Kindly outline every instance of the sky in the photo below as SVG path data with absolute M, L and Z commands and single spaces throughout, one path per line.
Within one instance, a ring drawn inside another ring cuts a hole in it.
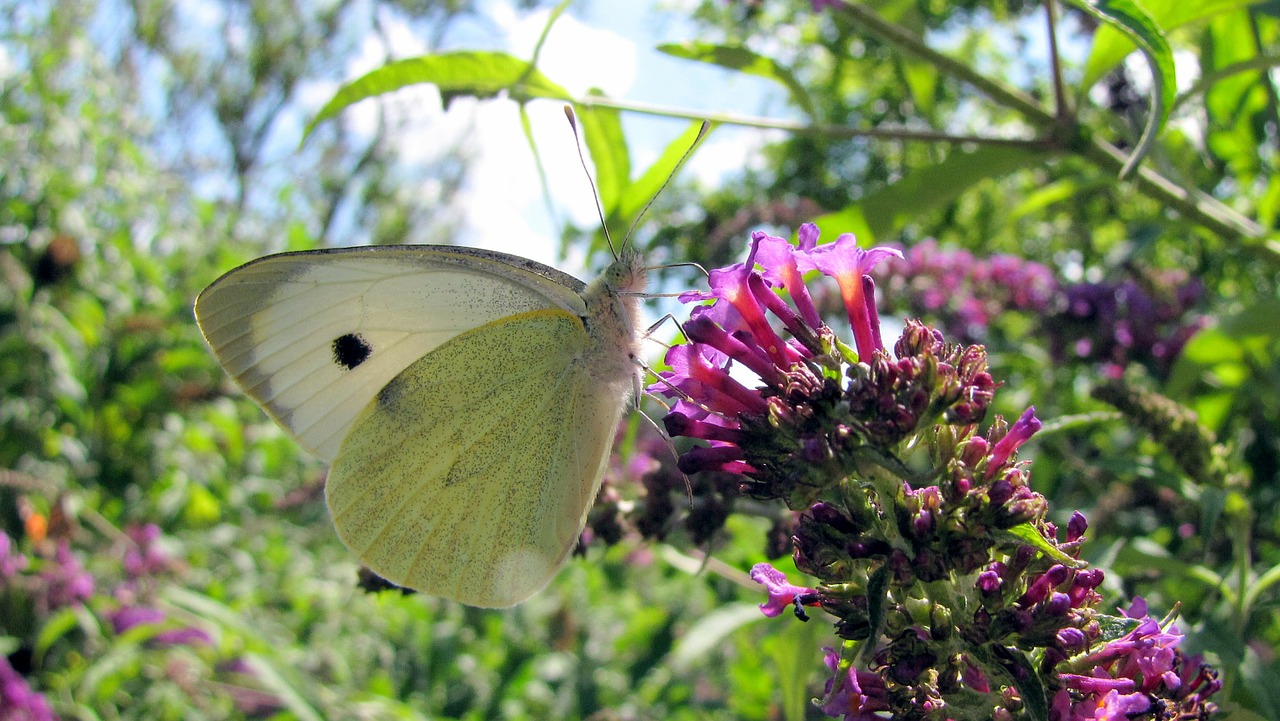
M 765 81 L 670 57 L 651 49 L 659 43 L 694 38 L 679 9 L 661 14 L 652 2 L 595 2 L 576 5 L 559 18 L 543 48 L 538 67 L 549 78 L 579 96 L 594 86 L 612 97 L 702 111 L 756 114 L 775 90 Z M 393 102 L 419 115 L 433 137 L 465 135 L 474 156 L 463 193 L 464 225 L 457 243 L 519 254 L 587 279 L 598 269 L 583 269 L 581 256 L 559 257 L 559 220 L 549 214 L 532 155 L 521 128 L 516 103 L 507 100 L 457 101 L 444 112 L 433 87 L 422 86 L 400 91 Z M 559 101 L 533 101 L 527 108 L 546 171 L 555 213 L 583 228 L 598 223 L 594 201 Z M 451 33 L 452 47 L 500 49 L 522 58 L 530 57 L 550 11 L 516 12 L 508 1 L 495 1 L 484 4 L 491 24 L 469 33 L 467 28 Z M 680 176 L 709 183 L 750 163 L 767 137 L 763 131 L 722 128 L 708 137 Z M 689 121 L 624 114 L 624 126 L 630 147 L 633 173 L 641 173 L 669 141 L 687 129 Z M 410 57 L 426 49 L 407 26 L 391 24 L 388 34 L 396 57 Z M 379 66 L 385 59 L 383 47 L 373 43 L 346 68 L 350 80 Z M 431 152 L 430 145 L 406 139 L 405 157 Z M 371 124 L 376 117 L 372 106 L 345 110 Z

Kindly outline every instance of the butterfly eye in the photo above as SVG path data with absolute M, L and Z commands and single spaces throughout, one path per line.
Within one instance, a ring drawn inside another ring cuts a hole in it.
M 332 346 L 334 362 L 348 370 L 354 369 L 368 359 L 372 352 L 372 348 L 360 334 L 345 334 L 333 340 Z

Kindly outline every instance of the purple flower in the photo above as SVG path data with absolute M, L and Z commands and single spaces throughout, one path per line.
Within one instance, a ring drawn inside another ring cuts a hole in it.
M 94 579 L 83 567 L 72 553 L 68 541 L 62 538 L 59 542 L 53 561 L 44 567 L 40 575 L 44 588 L 43 604 L 45 612 L 83 603 L 94 594 Z
M 121 634 L 134 627 L 144 624 L 160 624 L 167 618 L 161 610 L 147 607 L 127 606 L 108 613 L 108 618 L 116 634 Z
M 849 431 L 811 417 L 815 406 L 837 412 L 840 392 L 838 381 L 818 371 L 837 348 L 833 333 L 823 323 L 801 274 L 815 269 L 834 277 L 841 290 L 862 360 L 869 363 L 882 347 L 873 299 L 865 274 L 879 261 L 898 254 L 895 249 L 858 249 L 852 236 L 843 236 L 835 243 L 819 247 L 817 227 L 807 223 L 799 230 L 800 246 L 761 232 L 754 233 L 747 261 L 710 272 L 709 291 L 683 293 L 682 301 L 715 301 L 695 308 L 684 328 L 688 342 L 671 348 L 666 359 L 671 369 L 646 390 L 676 399 L 674 410 L 664 419 L 669 434 L 709 440 L 710 446 L 697 447 L 680 458 L 682 472 L 727 471 L 756 477 L 777 466 L 777 459 L 755 459 L 748 451 L 756 438 L 791 436 L 787 453 L 811 463 L 830 456 L 834 448 L 854 441 Z M 730 374 L 736 364 L 752 372 L 760 382 L 756 388 Z M 772 317 L 792 338 L 783 339 L 768 318 Z M 786 290 L 795 308 L 784 302 L 774 285 Z M 794 488 L 803 485 L 803 479 L 784 480 L 784 485 Z M 802 490 L 793 507 L 808 506 Z M 755 477 L 756 482 L 768 488 L 773 479 Z M 757 490 L 752 495 L 789 493 Z M 769 429 L 780 426 L 788 429 L 780 434 Z
M 804 602 L 798 599 L 816 594 L 815 589 L 790 584 L 783 573 L 767 563 L 761 563 L 754 565 L 750 573 L 751 579 L 765 586 L 768 596 L 766 603 L 760 605 L 761 612 L 767 617 L 778 617 L 790 604 L 797 603 L 797 608 Z
M 1055 695 L 1051 709 L 1050 718 L 1055 721 L 1126 721 L 1131 715 L 1146 712 L 1150 707 L 1150 699 L 1142 693 L 1122 693 L 1119 689 L 1112 688 L 1101 693 L 1089 696 L 1085 701 L 1072 702 L 1071 693 L 1064 688 Z
M 20 571 L 26 568 L 29 564 L 29 559 L 14 548 L 15 545 L 8 535 L 0 530 L 0 581 L 5 581 L 13 577 Z
M 25 679 L 14 670 L 5 656 L 0 655 L 0 719 L 7 721 L 57 721 L 57 717 L 53 712 L 46 698 L 42 695 L 32 690 Z
M 132 581 L 145 576 L 154 575 L 168 570 L 172 562 L 169 556 L 157 544 L 161 534 L 160 528 L 154 524 L 129 526 L 124 532 L 133 544 L 125 551 L 123 564 L 126 573 Z
M 830 717 L 841 717 L 847 721 L 881 721 L 882 717 L 875 714 L 879 711 L 884 711 L 890 708 L 884 696 L 886 691 L 885 682 L 879 675 L 849 665 L 842 671 L 840 667 L 840 656 L 831 647 L 824 647 L 824 662 L 834 675 L 826 682 L 821 710 Z
M 1002 678 L 1035 672 L 1051 695 L 1055 721 L 1122 717 L 1158 706 L 1194 717 L 1213 706 L 1205 700 L 1220 687 L 1211 669 L 1175 650 L 1181 635 L 1147 618 L 1140 602 L 1126 613 L 1141 620 L 1131 634 L 1105 642 L 1098 610 L 1103 573 L 1079 560 L 1087 522 L 1081 514 L 1072 515 L 1061 541 L 1044 497 L 1030 489 L 1030 462 L 1017 460 L 1018 451 L 1042 426 L 1031 407 L 1011 424 L 999 417 L 979 434 L 999 383 L 988 373 L 985 348 L 951 344 L 934 328 L 909 319 L 890 353 L 882 341 L 869 271 L 878 262 L 902 255 L 892 248 L 860 249 L 849 234 L 819 247 L 816 226 L 804 225 L 797 246 L 764 233 L 754 233 L 747 261 L 710 273 L 710 291 L 684 294 L 684 301 L 703 301 L 683 327 L 687 342 L 670 349 L 661 381 L 647 390 L 675 399 L 665 422 L 669 434 L 703 440 L 678 460 L 683 472 L 721 471 L 740 475 L 740 492 L 760 500 L 781 500 L 793 511 L 788 528 L 796 568 L 820 580 L 814 588 L 796 586 L 771 564 L 757 564 L 750 574 L 768 593 L 761 613 L 776 618 L 789 606 L 819 605 L 831 617 L 837 637 L 859 644 L 861 669 L 828 650 L 824 659 L 833 673 L 820 706 L 829 715 L 855 720 L 878 717 L 947 718 L 960 690 L 986 694 L 993 718 L 1011 718 L 1022 706 Z M 851 327 L 855 353 L 824 322 L 802 273 L 813 269 L 834 278 Z M 1044 274 L 1007 256 L 980 267 L 966 254 L 955 254 L 947 267 L 971 263 L 965 276 L 981 283 L 1014 286 Z M 939 304 L 959 292 L 958 279 L 939 272 Z M 1038 286 L 1008 290 L 1024 304 L 1045 302 Z M 960 305 L 974 319 L 995 311 L 980 302 Z M 912 256 L 923 265 L 936 259 Z
M 1124 714 L 1144 713 L 1158 700 L 1165 709 L 1181 709 L 1188 712 L 1185 717 L 1195 718 L 1216 708 L 1207 699 L 1221 687 L 1215 676 L 1197 657 L 1184 656 L 1177 648 L 1184 637 L 1174 624 L 1163 629 L 1156 619 L 1147 615 L 1147 606 L 1144 599 L 1137 597 L 1128 609 L 1120 609 L 1123 616 L 1140 621 L 1136 627 L 1121 637 L 1097 647 L 1081 658 L 1070 661 L 1073 672 L 1059 674 L 1064 687 L 1054 697 L 1052 721 L 1075 721 L 1079 719 L 1125 718 Z M 1168 718 L 1182 718 L 1179 713 Z
M 121 634 L 132 628 L 142 625 L 162 625 L 167 619 L 166 613 L 158 609 L 140 606 L 126 606 L 109 613 L 108 618 L 116 634 Z M 160 631 L 148 640 L 152 643 L 162 646 L 210 644 L 214 641 L 206 631 L 190 627 L 180 627 Z
M 987 476 L 991 477 L 1005 464 L 1015 451 L 1042 427 L 1041 422 L 1034 415 L 1034 407 L 1029 407 L 992 449 L 987 469 Z
M 883 349 L 873 289 L 874 285 L 868 275 L 878 263 L 891 257 L 902 258 L 901 251 L 888 247 L 879 247 L 865 250 L 857 246 L 853 234 L 841 234 L 833 244 L 814 247 L 802 255 L 799 266 L 802 271 L 816 270 L 836 280 L 851 325 L 860 361 L 869 363 L 875 351 Z

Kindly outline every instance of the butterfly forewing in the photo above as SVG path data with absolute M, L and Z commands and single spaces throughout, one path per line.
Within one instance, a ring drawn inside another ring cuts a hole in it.
M 266 257 L 228 273 L 205 290 L 196 301 L 196 318 L 211 347 L 231 376 L 307 449 L 325 461 L 333 460 L 356 415 L 393 378 L 418 359 L 457 334 L 518 312 L 554 308 L 582 314 L 581 283 L 566 274 L 518 257 L 470 249 L 417 246 L 388 246 L 285 254 Z

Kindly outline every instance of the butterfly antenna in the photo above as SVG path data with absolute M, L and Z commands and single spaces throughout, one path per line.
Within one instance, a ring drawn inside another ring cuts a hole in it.
M 575 113 L 569 104 L 565 104 L 563 108 L 575 140 L 575 144 L 579 157 L 581 166 L 592 190 L 592 195 L 603 232 L 613 257 L 617 259 L 618 253 L 611 238 L 604 216 L 597 187 L 585 161 L 585 157 L 582 149 L 581 140 L 578 130 Z
M 663 268 L 688 267 L 696 268 L 700 272 L 706 277 L 709 278 L 709 272 L 701 265 L 695 262 L 687 261 L 685 262 L 681 262 L 669 264 L 659 267 Z
M 686 162 L 708 132 L 710 127 L 710 120 L 704 120 L 696 137 L 678 161 L 667 178 L 642 209 L 633 221 L 624 238 L 624 245 L 630 238 L 635 229 L 655 202 Z

